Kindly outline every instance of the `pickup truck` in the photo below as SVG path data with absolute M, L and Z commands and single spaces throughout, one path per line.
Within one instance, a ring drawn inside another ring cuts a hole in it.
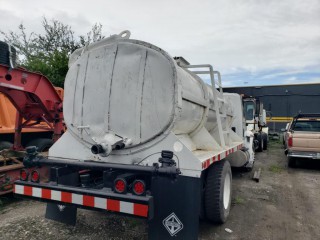
M 285 154 L 287 155 L 288 159 L 288 167 L 295 167 L 297 158 L 307 159 L 305 158 L 314 159 L 320 159 L 320 114 L 299 114 L 294 117 L 292 121 L 289 125 L 284 135 Z

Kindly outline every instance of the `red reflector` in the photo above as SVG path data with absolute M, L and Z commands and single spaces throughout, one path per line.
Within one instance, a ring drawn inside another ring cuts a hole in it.
M 40 175 L 38 171 L 34 170 L 33 172 L 32 170 L 31 177 L 31 181 L 34 182 L 39 182 L 40 179 Z
M 114 188 L 116 192 L 120 193 L 124 193 L 126 190 L 127 185 L 125 180 L 123 179 L 116 179 L 115 181 Z
M 141 195 L 145 193 L 145 183 L 143 181 L 139 180 L 135 180 L 133 184 L 133 190 L 134 194 L 139 195 Z
M 291 135 L 288 139 L 288 147 L 292 147 L 293 143 L 293 139 Z
M 25 181 L 29 180 L 28 179 L 29 173 L 27 170 L 23 169 L 20 171 L 20 180 Z

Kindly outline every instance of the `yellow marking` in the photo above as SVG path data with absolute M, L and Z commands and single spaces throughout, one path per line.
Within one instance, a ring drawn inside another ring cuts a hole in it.
M 267 118 L 267 122 L 291 122 L 293 119 L 293 117 L 272 117 L 271 119 Z M 318 120 L 320 120 L 319 118 L 315 118 Z M 310 119 L 309 117 L 308 119 Z
M 292 120 L 294 118 L 292 117 L 273 117 L 269 120 Z M 266 119 L 268 120 L 270 119 Z
M 282 122 L 287 123 L 291 121 L 292 120 L 276 120 L 270 119 L 272 120 L 267 120 L 267 122 Z

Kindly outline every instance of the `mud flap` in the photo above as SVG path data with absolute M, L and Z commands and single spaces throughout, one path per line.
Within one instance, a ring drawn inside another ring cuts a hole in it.
M 75 225 L 76 223 L 77 208 L 75 206 L 71 206 L 63 205 L 52 203 L 47 203 L 46 212 L 45 217 L 48 219 L 60 222 L 66 224 L 71 225 Z
M 181 239 L 198 239 L 199 220 L 201 197 L 201 183 L 200 178 L 196 178 L 181 176 L 179 176 L 175 181 L 166 177 L 157 177 L 152 180 L 152 194 L 154 198 L 154 218 L 148 222 L 149 224 L 148 235 L 150 240 Z
M 77 207 L 73 206 L 65 205 L 54 203 L 47 203 L 46 211 L 45 216 L 48 219 L 60 222 L 66 224 L 71 225 L 76 225 Z M 66 168 L 51 168 L 50 173 L 50 180 L 58 182 L 60 184 L 68 185 L 69 186 L 77 186 L 79 182 L 79 176 L 78 172 L 70 172 L 70 170 Z

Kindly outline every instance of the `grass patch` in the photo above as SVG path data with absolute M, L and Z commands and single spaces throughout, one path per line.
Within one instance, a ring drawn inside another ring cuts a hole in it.
M 283 169 L 281 166 L 277 165 L 272 165 L 269 167 L 269 171 L 273 172 L 274 173 L 280 173 Z
M 140 225 L 140 223 L 135 219 L 133 219 L 129 218 L 128 221 L 128 226 L 129 224 L 130 228 L 134 228 Z
M 269 139 L 268 146 L 270 148 L 277 148 L 281 146 L 282 146 L 282 142 L 281 141 L 283 140 L 279 139 Z
M 244 199 L 238 196 L 237 195 L 234 199 L 234 204 L 242 204 L 246 201 Z

